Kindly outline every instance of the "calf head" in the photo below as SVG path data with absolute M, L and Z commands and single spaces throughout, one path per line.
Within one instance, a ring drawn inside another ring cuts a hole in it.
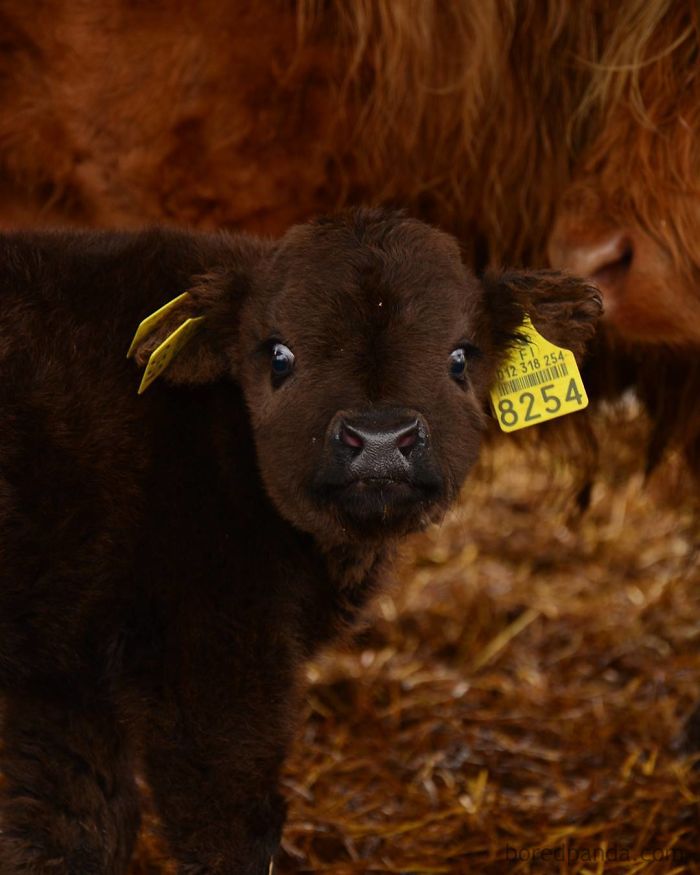
M 601 310 L 598 293 L 581 281 L 554 272 L 489 274 L 480 280 L 465 271 L 454 239 L 402 214 L 360 209 L 292 228 L 279 243 L 259 248 L 247 267 L 203 279 L 192 291 L 188 315 L 206 315 L 206 327 L 165 375 L 173 383 L 233 378 L 243 387 L 265 488 L 282 516 L 327 546 L 361 539 L 383 539 L 417 529 L 444 513 L 476 459 L 487 420 L 486 400 L 495 371 L 512 344 L 526 311 L 547 338 L 581 355 Z M 173 329 L 165 324 L 161 336 Z

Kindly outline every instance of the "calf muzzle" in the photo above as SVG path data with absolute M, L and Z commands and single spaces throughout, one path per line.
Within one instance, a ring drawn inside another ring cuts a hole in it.
M 428 427 L 422 416 L 414 411 L 393 409 L 357 413 L 345 412 L 336 416 L 330 431 L 330 438 L 336 463 L 341 465 L 349 481 L 404 481 L 412 479 L 413 461 L 427 449 Z

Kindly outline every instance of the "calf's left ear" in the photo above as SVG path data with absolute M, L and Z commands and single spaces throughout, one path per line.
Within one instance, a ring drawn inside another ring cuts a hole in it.
M 529 316 L 537 331 L 553 344 L 572 351 L 579 363 L 584 356 L 586 345 L 594 336 L 597 323 L 603 312 L 602 295 L 596 287 L 582 279 L 555 270 L 529 271 L 488 271 L 482 279 L 484 312 L 489 324 L 488 330 L 496 348 L 504 349 L 511 345 L 525 317 Z

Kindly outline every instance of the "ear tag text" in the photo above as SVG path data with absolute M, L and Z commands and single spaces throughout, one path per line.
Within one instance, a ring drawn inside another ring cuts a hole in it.
M 588 404 L 588 399 L 573 352 L 556 346 L 539 334 L 527 316 L 518 333 L 527 340 L 513 347 L 508 357 L 497 371 L 496 381 L 490 392 L 491 405 L 500 427 L 505 432 L 510 432 L 534 425 L 584 409 Z
M 127 358 L 132 357 L 139 345 L 166 317 L 189 297 L 189 293 L 185 292 L 164 305 L 152 314 L 145 318 L 139 325 L 130 346 L 127 354 Z
M 175 357 L 182 349 L 201 328 L 205 319 L 204 315 L 199 317 L 189 318 L 184 322 L 159 345 L 151 354 L 145 369 L 141 383 L 138 390 L 138 394 L 142 394 L 150 385 L 157 378 L 165 371 Z

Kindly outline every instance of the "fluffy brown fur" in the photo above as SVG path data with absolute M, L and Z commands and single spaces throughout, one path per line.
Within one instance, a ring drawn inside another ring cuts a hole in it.
M 182 875 L 266 875 L 285 817 L 276 782 L 295 722 L 302 664 L 318 647 L 350 626 L 379 584 L 398 538 L 442 516 L 479 454 L 488 388 L 527 311 L 544 334 L 581 356 L 602 308 L 599 293 L 583 282 L 553 272 L 490 274 L 481 282 L 464 269 L 453 238 L 399 214 L 359 211 L 293 228 L 276 244 L 239 236 L 174 232 L 7 234 L 0 239 L 0 686 L 4 706 L 0 824 L 0 875 L 117 875 L 126 871 L 140 816 L 132 771 L 139 760 Z M 138 369 L 123 356 L 135 327 L 148 313 L 187 289 L 191 295 L 135 351 L 139 362 L 187 316 L 205 316 L 204 328 L 146 395 L 137 397 Z M 453 350 L 467 367 L 455 374 Z
M 319 44 L 299 55 L 295 50 L 297 25 L 293 9 L 283 0 L 258 5 L 232 0 L 186 0 L 175 5 L 159 0 L 142 4 L 119 0 L 48 1 L 41 16 L 23 2 L 0 0 L 0 188 L 3 198 L 2 224 L 9 227 L 63 224 L 128 227 L 156 221 L 212 227 L 231 225 L 280 233 L 295 219 L 308 218 L 329 202 L 323 191 L 325 180 L 333 177 L 334 123 L 328 114 L 331 52 Z

